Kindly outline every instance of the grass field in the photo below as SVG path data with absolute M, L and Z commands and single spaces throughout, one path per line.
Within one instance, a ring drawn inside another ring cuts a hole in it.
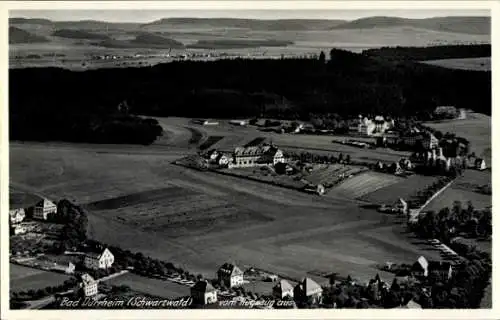
M 45 271 L 22 266 L 14 264 L 9 264 L 10 274 L 10 291 L 24 291 L 32 289 L 35 290 L 44 288 L 48 286 L 57 286 L 63 284 L 64 281 L 69 279 L 70 277 L 66 275 L 58 273 Z
M 407 178 L 402 178 L 400 181 L 386 187 L 381 188 L 373 192 L 364 195 L 360 197 L 360 201 L 361 200 L 378 204 L 390 204 L 395 202 L 400 198 L 407 200 L 412 196 L 418 191 L 423 189 L 430 185 L 438 179 L 437 177 L 429 176 L 414 175 Z
M 438 66 L 454 69 L 468 70 L 483 71 L 491 71 L 491 57 L 481 57 L 479 58 L 470 58 L 452 59 L 432 60 L 426 61 L 422 61 L 422 63 Z
M 158 297 L 167 298 L 176 298 L 190 295 L 190 287 L 171 282 L 172 281 L 166 281 L 144 277 L 135 274 L 127 273 L 127 274 L 113 278 L 104 282 L 107 284 L 119 286 L 124 285 L 129 286 L 132 290 Z
M 329 193 L 334 194 L 342 195 L 354 199 L 356 199 L 368 194 L 372 193 L 378 190 L 392 185 L 400 182 L 404 179 L 393 175 L 380 173 L 376 172 L 366 172 L 357 175 L 347 180 L 329 191 Z
M 453 184 L 443 192 L 437 197 L 431 201 L 425 210 L 433 210 L 437 212 L 446 207 L 452 208 L 454 201 L 461 201 L 465 207 L 468 201 L 471 201 L 474 207 L 478 209 L 481 209 L 492 205 L 492 199 L 491 195 L 486 195 L 475 192 L 454 188 Z

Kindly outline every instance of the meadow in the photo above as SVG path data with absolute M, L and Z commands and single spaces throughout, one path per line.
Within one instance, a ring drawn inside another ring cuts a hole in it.
M 59 273 L 44 271 L 37 269 L 22 266 L 10 263 L 9 267 L 10 273 L 10 291 L 26 291 L 32 289 L 34 290 L 46 288 L 48 286 L 57 286 L 63 284 L 64 281 L 70 279 L 70 277 L 66 275 Z
M 367 193 L 360 197 L 360 200 L 377 204 L 391 204 L 396 202 L 400 198 L 409 201 L 411 197 L 415 195 L 417 191 L 424 189 L 428 186 L 437 181 L 438 177 L 428 176 L 414 175 L 406 178 L 401 178 L 401 180 L 395 183 L 385 187 L 383 187 L 373 192 Z
M 491 71 L 491 57 L 483 57 L 481 58 L 470 58 L 450 59 L 446 59 L 423 61 L 422 63 L 454 69 L 470 70 L 483 71 Z
M 120 286 L 124 285 L 130 287 L 130 289 L 138 293 L 146 294 L 157 297 L 166 298 L 176 298 L 190 295 L 190 287 L 172 282 L 143 277 L 135 274 L 128 273 L 105 281 L 106 284 Z

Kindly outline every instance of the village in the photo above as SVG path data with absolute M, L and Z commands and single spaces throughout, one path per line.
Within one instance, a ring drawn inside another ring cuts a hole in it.
M 245 265 L 243 269 L 233 262 L 224 263 L 215 273 L 215 278 L 200 274 L 195 275 L 167 263 L 87 239 L 84 231 L 87 222 L 85 210 L 66 200 L 57 201 L 43 197 L 33 207 L 12 207 L 9 212 L 11 237 L 10 252 L 11 268 L 28 268 L 42 270 L 63 282 L 58 286 L 10 292 L 15 301 L 27 303 L 27 308 L 54 307 L 64 298 L 87 297 L 98 300 L 126 294 L 131 288 L 119 288 L 120 280 L 131 274 L 160 281 L 155 286 L 174 284 L 187 289 L 175 289 L 184 293 L 179 296 L 162 298 L 190 299 L 190 307 L 219 307 L 286 308 L 321 307 L 334 308 L 372 306 L 388 308 L 426 308 L 431 306 L 432 286 L 436 283 L 455 283 L 454 277 L 462 272 L 463 257 L 454 250 L 465 246 L 455 241 L 461 236 L 459 224 L 449 232 L 458 236 L 451 240 L 431 238 L 427 242 L 446 257 L 443 261 L 416 256 L 412 265 L 380 261 L 380 271 L 395 275 L 392 280 L 382 280 L 375 269 L 373 278 L 367 282 L 354 281 L 350 275 L 323 274 L 326 283 L 316 280 L 307 275 L 298 278 L 262 270 L 257 266 Z M 409 197 L 395 197 L 392 201 L 380 202 L 364 201 L 365 205 L 370 204 L 380 213 L 400 217 L 411 231 L 422 232 L 428 218 L 426 206 L 467 170 L 480 171 L 489 170 L 484 160 L 471 153 L 468 141 L 451 134 L 443 134 L 418 124 L 398 133 L 398 123 L 377 115 L 373 120 L 360 116 L 349 129 L 349 135 L 336 138 L 331 142 L 369 150 L 381 148 L 401 148 L 411 153 L 395 162 L 361 161 L 339 153 L 319 154 L 282 149 L 276 144 L 263 138 L 257 138 L 245 145 L 229 150 L 207 147 L 196 154 L 176 161 L 180 165 L 275 185 L 325 197 L 337 197 L 346 185 L 360 197 L 375 192 L 376 188 L 360 193 L 367 183 L 392 179 L 408 179 L 422 175 L 439 177 L 438 181 Z M 281 130 L 280 134 L 308 134 L 313 127 L 306 124 L 290 124 L 290 128 Z M 205 126 L 220 126 L 221 120 L 200 120 L 192 122 Z M 251 126 L 246 120 L 230 120 L 229 125 L 234 127 Z M 482 228 L 484 213 L 477 213 L 476 224 Z M 407 291 L 419 292 L 410 298 Z M 457 118 L 465 118 L 461 110 Z M 139 264 L 147 260 L 147 268 Z M 489 231 L 481 231 L 486 237 Z M 443 108 L 436 108 L 438 114 Z

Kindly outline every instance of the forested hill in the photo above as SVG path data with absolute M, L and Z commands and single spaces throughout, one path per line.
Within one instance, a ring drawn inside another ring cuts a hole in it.
M 104 69 L 76 72 L 56 68 L 10 69 L 10 111 L 11 129 L 15 130 L 18 125 L 24 131 L 36 130 L 28 123 L 42 123 L 46 126 L 57 126 L 58 121 L 71 122 L 82 114 L 105 115 L 115 112 L 117 105 L 126 99 L 132 113 L 162 116 L 215 117 L 227 118 L 260 116 L 295 117 L 307 118 L 310 113 L 335 113 L 346 116 L 353 116 L 362 113 L 378 113 L 404 116 L 428 113 L 438 105 L 455 105 L 487 114 L 491 114 L 491 73 L 448 69 L 420 64 L 409 61 L 388 61 L 340 50 L 332 50 L 329 61 L 306 59 L 260 60 L 223 60 L 212 62 L 190 61 L 177 62 L 142 68 Z

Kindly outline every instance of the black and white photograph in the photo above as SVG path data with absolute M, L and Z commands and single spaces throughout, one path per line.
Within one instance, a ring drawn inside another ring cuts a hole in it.
M 184 8 L 115 8 L 107 6 L 52 8 L 48 5 L 8 11 L 8 75 L 7 136 L 2 142 L 3 166 L 8 163 L 2 210 L 2 262 L 2 283 L 9 288 L 2 297 L 2 306 L 11 311 L 125 311 L 164 310 L 164 319 L 171 310 L 215 310 L 281 312 L 306 310 L 395 309 L 477 309 L 493 310 L 492 209 L 492 11 L 488 8 L 350 8 L 339 7 L 295 9 L 283 2 L 269 10 L 258 5 L 237 9 L 225 1 L 219 7 L 198 9 L 187 1 Z

